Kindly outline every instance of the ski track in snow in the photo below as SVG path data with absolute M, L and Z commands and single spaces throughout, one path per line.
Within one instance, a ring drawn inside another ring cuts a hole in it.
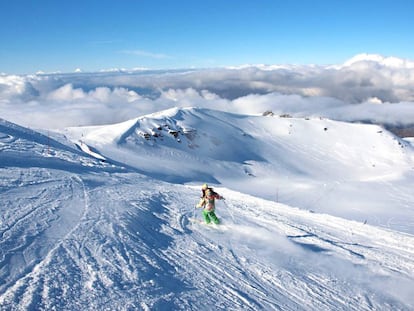
M 414 252 L 412 236 L 321 214 L 315 214 L 223 189 L 218 190 L 227 198 L 226 205 L 218 201 L 218 213 L 224 222 L 220 226 L 208 226 L 190 221 L 197 189 L 151 181 L 137 174 L 113 175 L 104 178 L 92 175 L 77 176 L 60 173 L 60 180 L 55 176 L 45 176 L 44 182 L 32 183 L 29 177 L 21 176 L 20 184 L 25 190 L 20 198 L 12 188 L 1 194 L 17 201 L 27 209 L 13 209 L 14 215 L 3 215 L 2 232 L 2 276 L 0 306 L 12 310 L 71 310 L 75 309 L 102 310 L 166 309 L 183 310 L 372 310 L 408 310 L 412 301 L 408 294 L 413 284 Z M 407 285 L 404 298 L 408 305 L 401 304 L 400 289 Z M 72 220 L 63 224 L 58 221 L 63 218 Z

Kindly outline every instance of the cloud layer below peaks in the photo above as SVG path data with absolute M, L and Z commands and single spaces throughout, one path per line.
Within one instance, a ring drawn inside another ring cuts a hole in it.
M 294 116 L 320 116 L 347 121 L 367 121 L 400 125 L 414 123 L 414 62 L 393 57 L 383 57 L 378 55 L 360 54 L 341 65 L 333 66 L 300 65 L 250 65 L 228 68 L 153 71 L 149 70 L 112 70 L 108 72 L 60 74 L 45 74 L 21 76 L 1 74 L 0 79 L 0 113 L 3 118 L 26 126 L 56 128 L 70 126 L 116 123 L 142 115 L 174 107 L 202 107 L 240 113 L 255 114 L 270 110 L 276 113 L 288 113 Z

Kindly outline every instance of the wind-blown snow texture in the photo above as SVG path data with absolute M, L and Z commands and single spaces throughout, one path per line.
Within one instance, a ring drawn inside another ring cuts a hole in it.
M 109 126 L 68 129 L 59 133 L 37 132 L 0 120 L 0 210 L 0 306 L 2 310 L 410 310 L 414 308 L 414 196 L 412 189 L 414 178 L 414 153 L 412 145 L 377 126 L 336 122 L 323 119 L 302 119 L 239 115 L 204 109 L 174 109 Z M 200 211 L 194 208 L 199 196 L 199 185 L 209 182 L 226 200 L 217 202 L 217 213 L 223 222 L 218 227 L 189 222 L 193 216 L 200 218 Z

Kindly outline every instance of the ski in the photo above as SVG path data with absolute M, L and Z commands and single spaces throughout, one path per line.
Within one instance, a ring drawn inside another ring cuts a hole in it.
M 193 223 L 197 223 L 202 224 L 208 226 L 212 225 L 212 223 L 208 224 L 206 223 L 201 219 L 196 218 L 192 217 L 191 218 L 190 216 L 189 221 Z
M 208 224 L 204 222 L 204 220 L 192 217 L 191 218 L 190 216 L 189 221 L 194 224 L 199 224 L 206 227 L 207 228 L 215 229 L 219 229 L 226 230 L 227 228 L 228 227 L 222 224 L 223 223 L 217 224 L 216 224 L 212 222 Z

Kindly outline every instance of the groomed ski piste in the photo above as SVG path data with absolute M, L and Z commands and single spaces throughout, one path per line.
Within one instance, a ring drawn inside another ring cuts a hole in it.
M 44 130 L 34 131 L 3 120 L 0 121 L 0 235 L 0 310 L 412 310 L 414 306 L 414 150 L 409 140 L 400 139 L 377 125 L 353 124 L 318 118 L 284 118 L 275 115 L 259 116 L 233 114 L 207 109 L 186 108 L 169 110 L 136 118 L 124 123 L 106 126 L 69 128 L 58 133 Z M 225 198 L 216 203 L 221 225 L 207 225 L 189 220 L 194 217 L 201 220 L 201 210 L 194 208 L 200 197 L 200 186 L 206 182 Z

